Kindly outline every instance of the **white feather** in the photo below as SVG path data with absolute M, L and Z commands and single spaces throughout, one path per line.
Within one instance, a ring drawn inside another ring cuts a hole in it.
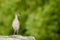
M 18 31 L 19 27 L 20 23 L 19 25 L 18 15 L 15 15 L 15 19 L 13 21 L 12 26 L 14 30 L 14 31 Z

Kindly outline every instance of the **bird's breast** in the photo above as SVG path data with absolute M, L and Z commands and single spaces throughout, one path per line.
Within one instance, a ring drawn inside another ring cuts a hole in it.
M 19 21 L 18 20 L 14 20 L 12 26 L 17 28 L 18 26 L 19 28 Z

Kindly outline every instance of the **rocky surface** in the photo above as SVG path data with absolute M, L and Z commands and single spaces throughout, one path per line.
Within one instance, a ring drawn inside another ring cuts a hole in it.
M 31 36 L 21 36 L 17 35 L 14 35 L 10 36 L 0 36 L 0 40 L 35 40 L 35 38 Z

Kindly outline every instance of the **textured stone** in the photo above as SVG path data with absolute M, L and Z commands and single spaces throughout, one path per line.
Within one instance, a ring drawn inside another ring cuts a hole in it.
M 17 35 L 14 35 L 10 36 L 0 36 L 0 40 L 35 40 L 35 38 L 31 36 L 21 36 Z

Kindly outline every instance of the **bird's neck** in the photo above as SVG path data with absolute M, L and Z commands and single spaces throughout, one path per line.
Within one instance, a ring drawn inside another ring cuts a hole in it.
M 15 19 L 18 19 L 18 17 L 19 16 L 15 15 Z

